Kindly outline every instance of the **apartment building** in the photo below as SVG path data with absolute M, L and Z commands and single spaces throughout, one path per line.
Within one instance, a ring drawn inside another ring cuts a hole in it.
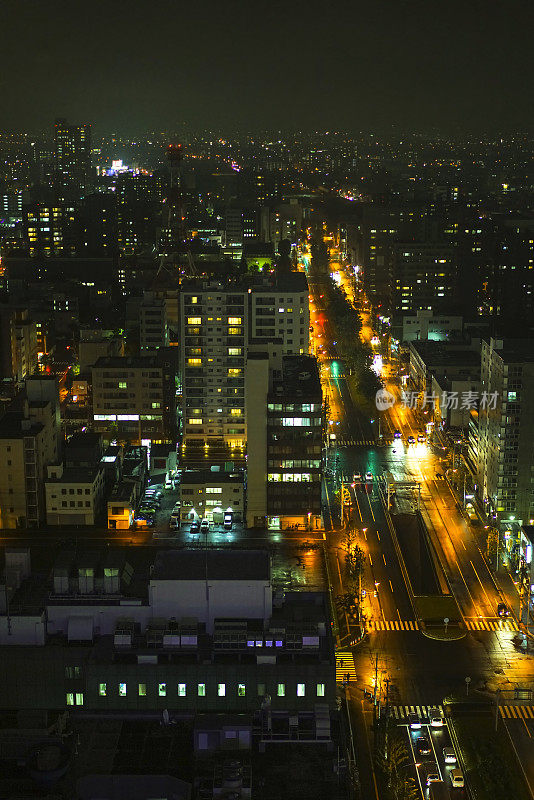
M 44 521 L 46 510 L 44 483 L 46 468 L 49 464 L 57 462 L 59 455 L 56 416 L 53 404 L 49 401 L 41 401 L 29 402 L 25 395 L 18 395 L 10 405 L 7 411 L 0 419 L 0 528 L 14 528 L 35 527 Z
M 103 464 L 99 463 L 90 467 L 66 467 L 62 464 L 48 466 L 48 476 L 45 484 L 47 524 L 57 526 L 67 525 L 74 526 L 85 526 L 94 525 L 98 520 L 98 516 L 103 507 L 105 483 L 105 472 Z
M 23 307 L 15 307 L 8 304 L 0 304 L 0 378 L 6 379 L 18 385 L 36 369 L 38 360 L 38 330 L 37 323 L 31 319 L 28 309 Z
M 307 354 L 309 343 L 308 285 L 303 273 L 290 273 L 283 276 L 257 277 L 247 283 L 195 283 L 184 285 L 181 297 L 181 371 L 183 383 L 183 439 L 185 446 L 222 442 L 231 448 L 244 448 L 247 439 L 245 412 L 245 360 L 249 352 L 269 351 L 272 358 L 279 361 L 286 354 Z
M 224 514 L 232 514 L 232 521 L 241 521 L 243 517 L 244 505 L 244 473 L 240 471 L 214 471 L 206 470 L 187 470 L 182 473 L 179 488 L 179 500 L 181 507 L 181 519 L 185 521 L 205 518 L 217 524 L 223 524 Z
M 169 342 L 169 331 L 167 321 L 166 299 L 154 296 L 152 293 L 146 292 L 139 310 L 139 328 L 140 351 L 141 355 L 145 355 L 163 347 L 167 347 Z
M 125 357 L 100 357 L 92 368 L 93 398 L 93 418 L 94 430 L 108 439 L 114 439 L 142 444 L 150 442 L 159 443 L 176 441 L 176 431 L 175 371 L 172 361 L 159 352 L 157 356 Z
M 498 339 L 490 338 L 482 343 L 481 366 L 481 400 L 478 418 L 478 457 L 477 470 L 481 496 L 486 506 L 499 522 L 513 527 L 511 523 L 518 525 L 527 524 L 534 518 L 534 470 L 533 463 L 534 441 L 534 356 L 531 339 Z

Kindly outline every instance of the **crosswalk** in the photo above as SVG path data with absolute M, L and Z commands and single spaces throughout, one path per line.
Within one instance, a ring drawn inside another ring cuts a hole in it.
M 341 447 L 356 446 L 375 446 L 379 444 L 387 444 L 389 443 L 383 440 L 379 442 L 373 439 L 369 439 L 359 440 L 348 438 L 350 439 L 339 439 L 335 440 L 335 444 Z
M 356 681 L 356 674 L 353 655 L 350 650 L 338 650 L 336 653 L 336 681 L 340 683 L 344 681 L 347 674 L 348 674 L 350 681 Z
M 499 631 L 516 632 L 520 629 L 514 619 L 502 619 L 498 618 L 494 619 L 475 618 L 465 619 L 467 629 L 471 631 L 490 631 L 494 632 Z
M 414 714 L 418 716 L 421 721 L 428 720 L 430 712 L 438 709 L 442 717 L 444 716 L 443 706 L 439 705 L 434 706 L 418 705 L 395 705 L 389 707 L 391 716 L 400 721 L 406 720 L 407 721 L 410 715 Z
M 372 620 L 367 623 L 370 632 L 377 631 L 415 631 L 419 630 L 419 623 L 415 620 Z
M 515 719 L 534 720 L 534 705 L 502 705 L 499 707 L 500 713 L 502 718 Z

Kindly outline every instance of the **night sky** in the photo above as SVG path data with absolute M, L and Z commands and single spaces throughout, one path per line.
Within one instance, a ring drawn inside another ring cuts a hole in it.
M 184 2 L 174 0 L 0 0 L 0 128 L 35 131 L 49 127 L 57 115 L 75 122 L 91 122 L 104 133 L 115 129 L 125 132 L 170 128 L 184 121 L 193 128 L 203 127 L 246 130 L 263 128 L 308 129 L 387 130 L 393 123 L 403 129 L 428 130 L 508 131 L 532 129 L 534 121 L 533 0 L 411 0 L 382 0 L 343 2 L 229 0 Z

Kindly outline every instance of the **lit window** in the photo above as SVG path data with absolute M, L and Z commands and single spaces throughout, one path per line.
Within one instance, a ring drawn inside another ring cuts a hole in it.
M 166 683 L 160 683 L 158 686 L 158 694 L 161 698 L 166 696 Z
M 75 701 L 77 706 L 82 706 L 84 703 L 84 697 L 83 693 L 76 693 L 75 696 Z
M 141 698 L 146 696 L 146 684 L 144 683 L 139 683 L 138 686 L 138 694 Z
M 201 317 L 188 317 L 186 322 L 190 325 L 201 325 L 202 319 L 201 321 Z
M 219 683 L 218 686 L 218 696 L 220 697 L 224 697 L 226 693 L 226 685 L 223 683 Z
M 222 487 L 206 487 L 205 492 L 207 494 L 222 494 Z
M 300 697 L 304 697 L 305 695 L 305 684 L 303 683 L 298 683 L 297 686 L 297 696 Z
M 277 696 L 280 697 L 285 697 L 285 683 L 278 683 L 277 690 Z
M 204 697 L 206 694 L 206 687 L 204 683 L 199 683 L 197 687 L 197 693 L 199 697 Z
M 99 686 L 99 696 L 106 696 L 107 688 L 107 684 L 105 683 L 100 683 Z
M 74 694 L 72 693 L 67 693 L 66 696 L 66 704 L 72 706 L 74 705 Z
M 241 369 L 234 368 L 230 368 L 229 370 L 228 368 L 228 376 L 232 377 L 235 376 L 239 376 L 241 373 Z
M 228 320 L 228 325 L 241 325 L 242 321 L 242 317 L 229 317 Z
M 325 695 L 325 684 L 323 683 L 318 683 L 317 686 L 317 696 L 320 697 L 324 697 Z
M 241 416 L 242 414 L 242 409 L 236 408 L 232 408 L 230 414 L 231 412 L 231 416 Z
M 202 359 L 200 358 L 188 358 L 187 362 L 188 366 L 192 366 L 201 365 L 202 363 Z
M 237 692 L 238 696 L 243 697 L 245 696 L 246 692 L 246 687 L 244 683 L 238 683 L 238 688 Z
M 188 420 L 188 424 L 193 425 L 201 425 L 202 423 L 202 419 L 200 418 L 189 418 Z
M 229 349 L 228 347 L 228 355 L 231 356 L 240 356 L 242 351 L 241 348 L 230 347 Z
M 178 686 L 178 696 L 183 697 L 187 696 L 186 695 L 186 684 L 184 683 L 179 683 Z
M 241 333 L 241 328 L 233 327 L 229 327 L 228 330 L 229 335 L 240 335 Z
M 121 389 L 126 389 L 127 387 L 127 382 L 125 381 L 119 381 L 118 384 L 118 388 Z
M 119 683 L 119 696 L 126 696 L 127 690 L 127 688 L 126 683 Z
M 192 297 L 191 298 L 191 303 L 193 304 L 197 304 L 198 302 L 198 297 L 194 296 Z
M 158 402 L 152 402 L 151 405 L 152 409 L 159 409 L 160 407 L 160 403 Z

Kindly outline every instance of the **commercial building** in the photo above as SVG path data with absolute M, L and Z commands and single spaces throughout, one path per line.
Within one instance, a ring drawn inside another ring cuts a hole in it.
M 65 119 L 57 119 L 55 125 L 55 140 L 54 159 L 55 175 L 59 189 L 77 189 L 85 191 L 89 182 L 91 166 L 91 126 L 87 124 L 79 126 L 69 125 Z
M 218 524 L 223 524 L 224 514 L 230 514 L 233 521 L 242 521 L 244 511 L 244 471 L 202 470 L 187 470 L 182 472 L 178 496 L 181 507 L 181 519 L 185 521 L 205 518 Z
M 146 292 L 139 310 L 139 334 L 140 352 L 142 356 L 155 351 L 160 348 L 168 347 L 169 342 L 169 333 L 167 321 L 166 304 L 166 299 L 157 297 L 152 293 Z
M 497 339 L 491 338 L 482 344 L 481 365 L 481 403 L 479 411 L 478 462 L 477 469 L 480 494 L 486 507 L 501 524 L 514 528 L 534 518 L 534 485 L 532 477 L 534 442 L 534 356 L 531 339 Z
M 176 425 L 175 374 L 172 360 L 166 359 L 166 352 L 154 356 L 130 357 L 100 357 L 92 368 L 93 396 L 93 416 L 94 430 L 103 434 L 106 438 L 141 443 L 148 441 L 158 443 L 176 441 Z
M 54 525 L 86 526 L 93 525 L 97 522 L 97 518 L 103 507 L 105 480 L 104 466 L 100 463 L 92 467 L 66 467 L 62 464 L 48 466 L 48 478 L 45 483 L 46 501 L 46 517 L 48 525 Z
M 452 246 L 439 242 L 418 242 L 409 241 L 396 243 L 392 246 L 394 290 L 393 312 L 415 312 L 421 309 L 433 311 L 450 307 L 456 287 L 456 275 L 457 269 Z
M 247 386 L 251 395 L 247 411 L 249 434 L 247 464 L 247 525 L 276 528 L 299 527 L 303 529 L 322 528 L 321 501 L 323 419 L 322 393 L 316 359 L 309 356 L 285 356 L 282 360 L 282 369 L 278 372 L 269 371 L 269 357 L 251 354 L 247 362 Z
M 15 385 L 22 383 L 37 367 L 38 357 L 38 332 L 37 323 L 31 318 L 28 308 L 22 307 L 15 307 L 8 304 L 0 304 L 0 378 L 8 381 Z
M 269 552 L 250 550 L 157 550 L 149 547 L 109 548 L 84 551 L 43 549 L 34 556 L 27 550 L 6 550 L 7 594 L 0 597 L 0 709 L 61 710 L 118 713 L 137 717 L 167 709 L 185 715 L 216 712 L 247 714 L 268 706 L 269 713 L 285 715 L 309 712 L 322 719 L 323 737 L 329 739 L 329 710 L 335 706 L 336 674 L 332 635 L 325 594 L 317 592 L 286 593 L 282 602 L 274 601 Z M 40 559 L 33 571 L 29 558 Z
M 195 283 L 184 285 L 181 297 L 181 320 L 180 349 L 183 386 L 183 429 L 184 459 L 188 457 L 189 445 L 205 446 L 220 442 L 231 448 L 244 448 L 247 437 L 245 413 L 245 358 L 250 352 L 269 351 L 278 364 L 282 356 L 289 354 L 307 354 L 309 339 L 308 285 L 303 273 L 290 273 L 283 276 L 256 277 L 248 283 Z

